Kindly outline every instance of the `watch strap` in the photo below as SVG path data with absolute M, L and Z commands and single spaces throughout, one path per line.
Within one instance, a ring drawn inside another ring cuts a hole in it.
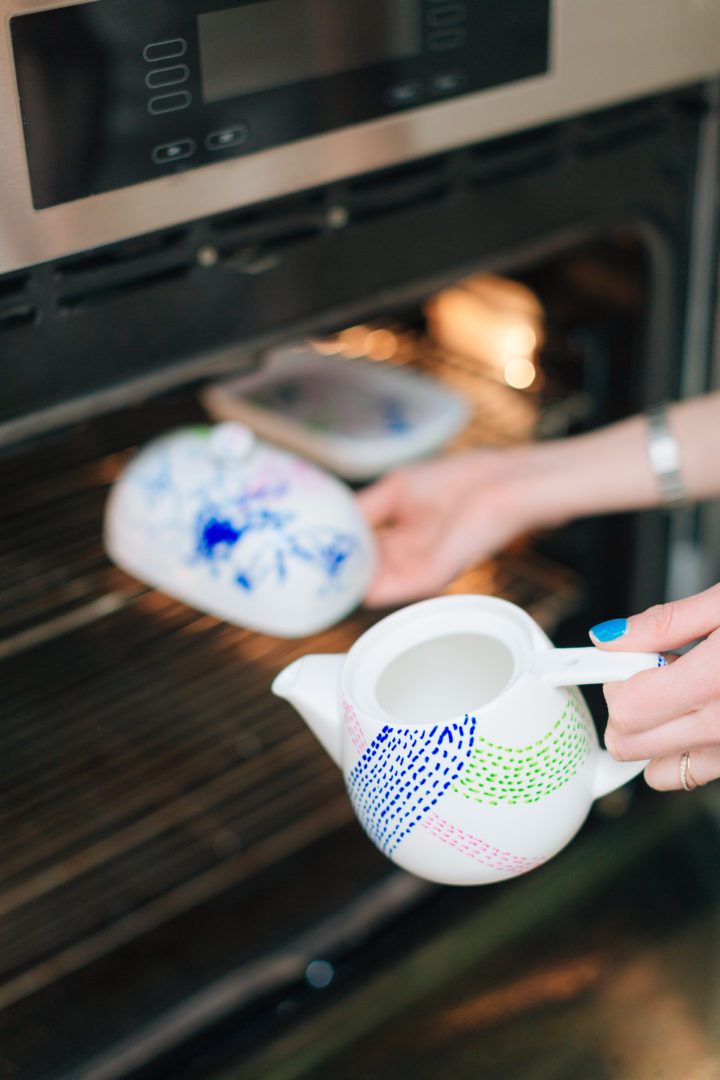
M 687 502 L 688 497 L 682 474 L 680 448 L 677 440 L 671 430 L 665 406 L 655 406 L 646 412 L 647 427 L 646 444 L 649 464 L 658 482 L 663 505 L 674 506 Z

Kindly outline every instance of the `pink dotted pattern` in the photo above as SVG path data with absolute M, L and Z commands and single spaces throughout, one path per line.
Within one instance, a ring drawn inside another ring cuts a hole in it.
M 516 855 L 498 848 L 450 823 L 435 812 L 430 812 L 422 822 L 422 827 L 426 829 L 433 835 L 459 852 L 496 871 L 518 874 L 528 871 L 546 861 L 547 856 L 531 858 Z
M 368 744 L 364 732 L 363 732 L 354 709 L 345 699 L 343 705 L 346 724 L 349 736 L 357 752 L 360 757 L 368 748 Z

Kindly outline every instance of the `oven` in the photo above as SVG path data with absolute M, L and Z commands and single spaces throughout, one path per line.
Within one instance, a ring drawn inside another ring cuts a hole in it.
M 132 453 L 159 433 L 208 420 L 207 387 L 256 371 L 280 348 L 422 372 L 464 396 L 470 421 L 448 447 L 513 444 L 585 431 L 662 400 L 699 393 L 717 384 L 718 180 L 720 176 L 718 5 L 708 0 L 464 3 L 442 0 L 371 2 L 134 3 L 105 0 L 54 7 L 31 0 L 5 0 L 0 131 L 0 473 L 2 477 L 0 691 L 0 1075 L 28 1080 L 214 1080 L 421 1077 L 713 1076 L 719 1062 L 717 797 L 657 796 L 639 782 L 599 803 L 576 841 L 551 863 L 507 884 L 461 889 L 433 885 L 396 869 L 370 845 L 355 820 L 338 771 L 289 706 L 268 690 L 277 671 L 303 652 L 342 652 L 382 614 L 362 609 L 313 637 L 287 641 L 223 622 L 152 589 L 113 566 L 102 547 L 102 518 L 108 491 Z M 592 623 L 713 580 L 713 509 L 596 518 L 522 540 L 464 574 L 449 589 L 508 597 L 529 611 L 559 644 L 580 644 Z M 491 295 L 511 307 L 520 295 L 539 316 L 528 378 L 493 364 Z M 471 302 L 491 343 L 482 356 L 466 345 L 452 306 Z M 602 721 L 601 694 L 587 695 Z

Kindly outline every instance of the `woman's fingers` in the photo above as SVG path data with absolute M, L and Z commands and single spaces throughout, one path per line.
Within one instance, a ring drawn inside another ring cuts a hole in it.
M 639 673 L 628 680 L 606 684 L 604 690 L 611 725 L 618 736 L 638 734 L 714 703 L 720 704 L 720 633 L 716 632 L 665 667 Z
M 593 627 L 590 635 L 599 647 L 613 651 L 665 651 L 698 641 L 693 647 L 664 668 L 643 672 L 625 681 L 605 684 L 604 691 L 608 708 L 608 721 L 605 737 L 606 746 L 612 755 L 622 761 L 652 759 L 646 771 L 647 783 L 659 789 L 680 788 L 680 759 L 690 747 L 696 766 L 695 776 L 699 784 L 720 777 L 720 594 L 720 585 L 676 602 L 656 606 L 628 619 L 611 620 Z
M 406 560 L 398 560 L 386 559 L 383 567 L 371 584 L 364 598 L 364 603 L 368 608 L 392 606 L 399 603 L 423 598 L 432 593 L 432 584 L 427 576 Z
M 625 681 L 605 684 L 604 691 L 609 713 L 605 737 L 606 747 L 617 760 L 640 760 L 644 758 L 660 758 L 682 752 L 690 746 L 707 747 L 720 743 L 720 637 L 717 631 L 665 668 L 640 673 Z
M 679 648 L 708 635 L 720 625 L 720 584 L 716 584 L 709 589 L 681 600 L 654 606 L 641 613 L 625 619 L 611 619 L 592 628 L 590 634 L 595 644 L 602 648 L 610 650 L 645 651 L 665 651 Z
M 367 607 L 383 607 L 427 597 L 442 588 L 450 578 L 438 556 L 437 545 L 433 544 L 427 530 L 418 525 L 416 527 L 404 526 L 391 527 L 378 535 L 378 570 L 364 598 Z
M 701 786 L 720 777 L 720 746 L 691 748 L 685 767 L 685 777 L 688 787 Z M 682 751 L 652 760 L 645 770 L 645 778 L 649 786 L 662 791 L 682 788 L 681 775 L 681 759 L 686 747 Z
M 629 735 L 618 732 L 615 724 L 610 719 L 605 734 L 605 744 L 612 756 L 621 761 L 634 761 L 667 757 L 681 753 L 691 746 L 709 748 L 720 745 L 720 705 L 714 702 L 713 705 L 673 719 L 641 733 Z
M 606 684 L 604 689 L 608 710 L 608 723 L 604 740 L 610 753 L 620 761 L 652 759 L 645 771 L 646 783 L 659 790 L 680 789 L 683 775 L 689 787 L 703 784 L 720 777 L 720 631 L 718 627 L 720 608 L 720 589 L 714 588 L 673 605 L 663 605 L 631 618 L 626 625 L 600 624 L 594 636 L 615 635 L 606 648 L 665 650 L 703 638 L 681 657 L 674 657 L 667 667 L 640 673 L 625 681 Z M 683 756 L 688 750 L 690 755 L 682 768 Z
M 371 525 L 376 527 L 383 524 L 395 516 L 402 496 L 403 482 L 400 473 L 391 473 L 356 493 L 356 501 L 359 508 Z

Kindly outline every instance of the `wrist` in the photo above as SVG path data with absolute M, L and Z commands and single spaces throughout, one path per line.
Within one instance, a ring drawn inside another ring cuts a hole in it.
M 647 424 L 644 416 L 636 416 L 590 433 L 519 448 L 518 465 L 522 473 L 516 498 L 523 499 L 527 528 L 555 528 L 577 518 L 642 509 L 659 505 L 660 499 L 657 480 L 647 455 Z
M 489 510 L 506 523 L 509 532 L 518 535 L 536 530 L 560 526 L 568 521 L 573 515 L 564 496 L 565 476 L 567 461 L 564 442 L 529 444 L 498 451 L 498 466 Z M 488 512 L 487 489 L 480 504 L 482 512 Z
M 572 440 L 565 439 L 528 445 L 517 450 L 515 483 L 508 492 L 522 517 L 525 531 L 559 528 L 581 514 L 577 501 L 578 492 L 574 485 L 574 471 L 572 459 Z

